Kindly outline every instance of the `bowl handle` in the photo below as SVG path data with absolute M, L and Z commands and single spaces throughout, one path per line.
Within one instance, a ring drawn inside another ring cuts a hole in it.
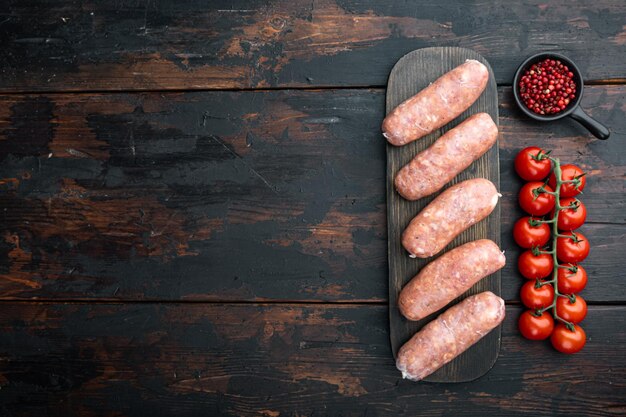
M 599 139 L 605 140 L 609 138 L 610 132 L 608 128 L 590 116 L 579 106 L 577 106 L 570 115 L 571 117 L 582 125 L 588 130 L 596 137 Z

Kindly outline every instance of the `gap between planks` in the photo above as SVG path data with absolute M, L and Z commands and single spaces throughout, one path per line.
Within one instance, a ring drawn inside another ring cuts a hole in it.
M 255 87 L 227 88 L 213 88 L 209 87 L 187 88 L 166 88 L 152 89 L 148 88 L 118 89 L 92 89 L 45 90 L 16 90 L 0 91 L 0 95 L 55 95 L 74 94 L 79 95 L 108 94 L 158 93 L 180 93 L 203 92 L 261 92 L 284 91 L 296 90 L 313 91 L 338 90 L 385 90 L 386 85 L 350 85 L 336 86 L 332 85 L 300 86 L 295 85 L 293 86 L 287 86 L 256 88 Z M 593 80 L 584 82 L 585 86 L 626 85 L 626 78 L 615 78 L 613 79 Z M 498 83 L 496 87 L 511 87 L 512 83 Z
M 285 306 L 317 306 L 338 307 L 361 306 L 388 306 L 389 302 L 384 300 L 357 300 L 353 301 L 349 300 L 330 301 L 310 300 L 263 300 L 259 301 L 251 300 L 180 300 L 158 299 L 141 300 L 108 298 L 87 299 L 85 298 L 70 298 L 30 299 L 8 298 L 0 298 L 0 305 L 3 304 L 170 304 L 174 305 L 179 304 L 232 305 Z M 591 301 L 586 304 L 592 306 L 626 306 L 626 301 Z M 520 300 L 508 300 L 504 302 L 508 306 L 521 306 Z

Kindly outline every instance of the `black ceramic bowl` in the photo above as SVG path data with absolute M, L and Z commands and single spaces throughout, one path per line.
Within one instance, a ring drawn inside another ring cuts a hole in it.
M 600 139 L 607 139 L 610 135 L 608 128 L 585 113 L 579 105 L 583 95 L 584 85 L 581 72 L 577 66 L 568 58 L 562 55 L 555 53 L 539 53 L 528 58 L 520 65 L 515 74 L 513 81 L 513 91 L 515 100 L 518 106 L 526 115 L 535 120 L 545 122 L 557 120 L 566 117 L 571 117 L 585 127 L 595 136 Z M 574 80 L 577 87 L 576 96 L 563 111 L 553 115 L 541 115 L 533 112 L 527 108 L 520 97 L 519 84 L 521 78 L 526 70 L 534 64 L 547 58 L 559 60 L 565 64 L 574 75 Z

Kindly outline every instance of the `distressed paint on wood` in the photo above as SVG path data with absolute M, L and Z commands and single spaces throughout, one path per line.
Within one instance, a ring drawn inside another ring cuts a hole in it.
M 385 146 L 379 131 L 384 112 L 384 90 L 346 90 L 315 91 L 215 92 L 176 94 L 12 95 L 0 96 L 0 294 L 2 298 L 205 300 L 387 301 L 387 281 L 385 199 Z M 543 125 L 524 118 L 513 107 L 509 88 L 499 88 L 501 181 L 502 245 L 510 261 L 503 273 L 503 295 L 508 300 L 517 300 L 521 279 L 514 269 L 519 250 L 510 237 L 513 222 L 523 214 L 514 200 L 521 183 L 511 167 L 515 153 L 522 147 L 539 144 L 554 150 L 556 155 L 589 171 L 587 187 L 582 198 L 588 208 L 588 223 L 582 231 L 592 242 L 592 252 L 584 264 L 593 276 L 585 293 L 587 301 L 626 301 L 620 257 L 625 251 L 626 216 L 624 146 L 626 142 L 626 86 L 594 86 L 585 89 L 584 108 L 615 131 L 610 141 L 596 141 L 572 120 Z
M 367 0 L 276 1 L 246 0 L 199 2 L 192 0 L 166 0 L 71 3 L 60 0 L 7 0 L 0 18 L 0 91 L 67 91 L 200 89 L 343 86 L 383 86 L 394 63 L 411 50 L 433 46 L 457 46 L 472 49 L 486 57 L 493 66 L 498 83 L 510 84 L 517 65 L 526 57 L 535 53 L 552 50 L 562 52 L 579 64 L 586 80 L 626 80 L 626 54 L 626 12 L 620 2 L 605 0 L 590 2 L 553 1 L 541 4 L 501 0 L 493 2 L 431 2 L 425 1 L 383 2 Z
M 575 355 L 562 355 L 553 350 L 547 342 L 532 342 L 520 338 L 516 323 L 521 308 L 508 306 L 499 359 L 488 374 L 472 383 L 450 384 L 413 383 L 402 379 L 394 364 L 389 342 L 387 307 L 358 305 L 164 304 L 49 304 L 5 302 L 0 310 L 0 410 L 3 415 L 20 416 L 43 415 L 51 412 L 68 416 L 116 415 L 125 417 L 173 415 L 273 416 L 284 415 L 410 416 L 473 415 L 541 416 L 580 415 L 599 417 L 620 415 L 626 411 L 626 356 L 617 354 L 626 350 L 626 308 L 622 306 L 593 306 L 583 324 L 589 338 L 585 350 Z

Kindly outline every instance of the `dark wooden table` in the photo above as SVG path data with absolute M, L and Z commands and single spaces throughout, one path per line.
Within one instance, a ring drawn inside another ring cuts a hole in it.
M 223 415 L 242 416 L 483 416 L 626 415 L 626 275 L 622 262 L 626 256 L 626 9 L 622 1 L 479 2 L 263 1 L 122 0 L 118 1 L 5 0 L 0 19 L 0 416 L 167 416 Z M 459 384 L 417 384 L 401 380 L 392 360 L 388 330 L 385 200 L 385 144 L 380 134 L 386 78 L 396 60 L 413 49 L 446 45 L 474 48 L 491 62 L 499 85 L 501 139 L 502 239 L 509 261 L 502 278 L 507 310 L 500 356 L 492 371 L 475 382 Z M 584 324 L 589 340 L 583 352 L 572 356 L 559 355 L 546 343 L 525 341 L 516 331 L 521 280 L 514 265 L 519 252 L 511 238 L 512 223 L 521 215 L 514 199 L 520 184 L 511 167 L 515 152 L 534 143 L 554 150 L 554 154 L 589 171 L 584 198 L 590 214 L 583 230 L 593 245 L 586 266 L 591 279 L 584 293 L 590 312 Z M 542 125 L 527 120 L 512 105 L 510 82 L 516 65 L 529 54 L 546 50 L 561 51 L 581 65 L 587 85 L 582 105 L 613 130 L 610 141 L 597 141 L 571 120 Z

